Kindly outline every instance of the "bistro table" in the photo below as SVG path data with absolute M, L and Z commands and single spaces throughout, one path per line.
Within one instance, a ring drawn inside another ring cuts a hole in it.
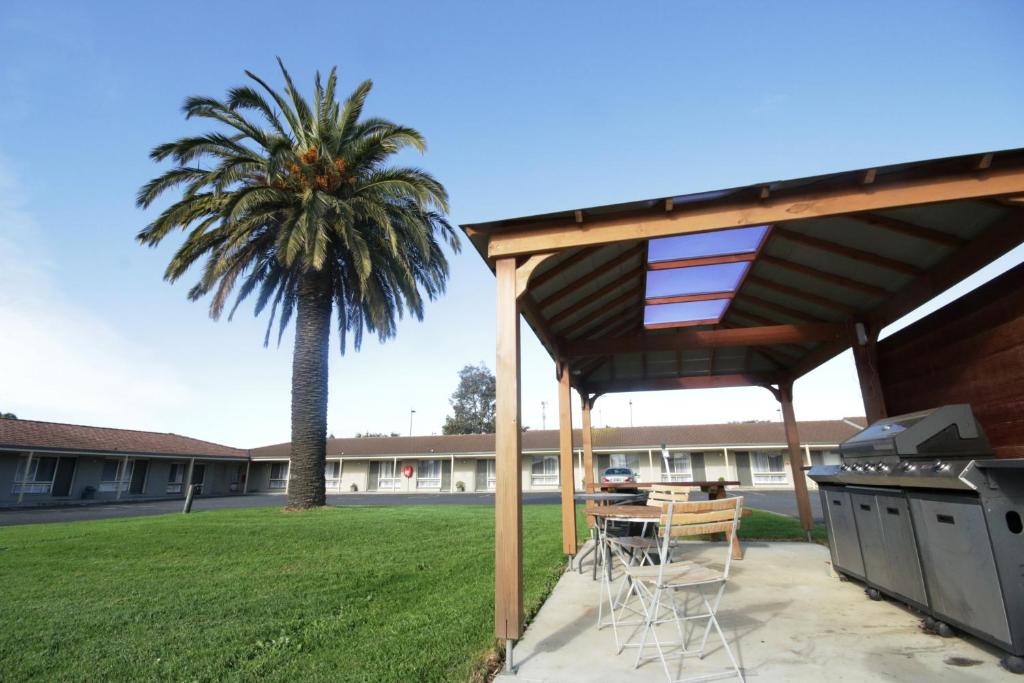
M 574 495 L 575 502 L 588 502 L 587 511 L 588 515 L 593 515 L 592 510 L 598 505 L 605 507 L 613 505 L 617 506 L 621 504 L 639 502 L 645 498 L 646 493 L 589 492 L 591 493 L 579 493 Z M 592 546 L 576 558 L 578 572 L 582 573 L 582 560 L 588 555 L 594 552 L 597 547 L 600 536 L 595 527 L 591 527 L 591 535 L 594 542 Z M 596 569 L 599 555 L 594 554 L 594 573 L 596 579 Z

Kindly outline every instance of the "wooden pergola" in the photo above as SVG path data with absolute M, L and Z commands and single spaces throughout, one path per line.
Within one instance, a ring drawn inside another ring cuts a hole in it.
M 1024 148 L 859 170 L 708 192 L 466 225 L 462 228 L 496 275 L 497 350 L 495 635 L 510 645 L 523 634 L 522 578 L 520 327 L 521 313 L 555 361 L 559 390 L 563 547 L 567 556 L 577 553 L 570 397 L 574 388 L 582 399 L 584 482 L 593 483 L 590 413 L 598 396 L 612 392 L 752 386 L 767 387 L 780 401 L 801 524 L 810 530 L 812 519 L 792 399 L 793 381 L 852 346 L 868 421 L 886 416 L 876 365 L 875 344 L 879 330 L 1024 242 Z

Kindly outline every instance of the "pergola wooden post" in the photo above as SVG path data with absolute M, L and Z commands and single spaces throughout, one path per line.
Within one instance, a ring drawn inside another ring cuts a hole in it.
M 584 490 L 589 491 L 594 482 L 594 474 L 592 432 L 591 412 L 598 395 L 585 392 L 580 392 L 582 407 L 582 428 L 583 468 L 584 472 L 583 476 Z
M 520 638 L 523 624 L 522 575 L 522 491 L 520 470 L 521 442 L 520 336 L 515 258 L 503 258 L 496 261 L 496 455 L 495 518 L 495 636 L 506 641 L 507 666 L 511 666 L 511 644 Z
M 873 423 L 887 416 L 883 393 L 878 371 L 877 356 L 877 342 L 878 330 L 863 323 L 855 323 L 851 337 L 853 354 L 868 424 Z
M 810 501 L 805 475 L 803 470 L 804 460 L 804 450 L 801 445 L 798 429 L 792 402 L 792 382 L 780 383 L 776 395 L 781 405 L 783 419 L 793 483 L 801 526 L 809 536 L 813 523 Z
M 574 496 L 575 492 L 575 480 L 573 463 L 570 372 L 567 364 L 559 362 L 557 368 L 559 383 L 559 432 L 560 454 L 559 461 L 561 497 L 563 552 L 572 557 L 577 551 L 576 517 Z

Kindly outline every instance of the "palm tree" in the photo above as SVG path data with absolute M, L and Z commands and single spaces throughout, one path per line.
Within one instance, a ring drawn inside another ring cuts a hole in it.
M 424 152 L 425 140 L 417 130 L 379 118 L 361 117 L 372 82 L 362 82 L 342 104 L 336 100 L 336 69 L 332 69 L 324 85 L 317 73 L 313 103 L 302 97 L 279 58 L 285 87 L 282 95 L 253 73 L 245 72 L 254 84 L 230 89 L 223 101 L 207 97 L 189 97 L 183 106 L 184 116 L 211 119 L 219 126 L 217 131 L 156 146 L 149 155 L 156 161 L 173 160 L 175 166 L 140 188 L 136 203 L 145 209 L 164 193 L 178 188 L 181 196 L 136 236 L 141 243 L 154 247 L 176 228 L 189 233 L 165 270 L 165 279 L 174 282 L 202 259 L 201 277 L 187 294 L 192 301 L 211 293 L 209 315 L 218 320 L 234 294 L 229 320 L 243 300 L 255 293 L 255 314 L 271 309 L 264 344 L 268 345 L 276 320 L 278 344 L 294 312 L 295 334 L 292 375 L 290 508 L 308 508 L 325 504 L 325 451 L 329 340 L 332 315 L 336 315 L 341 354 L 349 334 L 357 351 L 365 330 L 385 340 L 395 335 L 397 321 L 406 312 L 422 320 L 425 296 L 432 300 L 444 291 L 449 269 L 442 243 L 458 252 L 459 238 L 446 219 L 448 200 L 444 186 L 422 169 L 389 165 L 390 157 L 408 147 Z

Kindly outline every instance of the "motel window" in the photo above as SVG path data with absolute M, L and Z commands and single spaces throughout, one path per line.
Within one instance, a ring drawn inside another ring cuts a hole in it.
M 341 465 L 340 461 L 328 461 L 325 465 L 325 477 L 327 486 L 337 488 L 340 484 L 340 479 Z
M 669 453 L 663 456 L 663 462 L 662 481 L 669 482 L 685 482 L 693 480 L 692 468 L 690 454 L 688 453 L 676 452 L 678 453 Z
M 635 475 L 639 475 L 640 467 L 640 455 L 635 453 L 624 454 L 622 453 L 614 453 L 609 456 L 609 468 L 629 468 Z
M 98 491 L 103 492 L 108 492 L 127 491 L 134 467 L 134 462 L 129 460 L 119 459 L 108 459 L 104 461 Z
M 381 461 L 379 466 L 378 475 L 378 489 L 399 489 L 399 479 L 396 475 L 394 461 Z
M 557 456 L 550 455 L 534 457 L 531 470 L 531 484 L 537 486 L 553 486 L 558 485 L 559 481 L 558 460 Z
M 419 463 L 416 486 L 418 488 L 426 488 L 439 489 L 441 486 L 442 472 L 442 465 L 440 460 L 424 460 Z
M 35 457 L 25 456 L 19 460 L 17 465 L 14 484 L 12 492 L 19 494 L 23 493 L 34 494 L 50 494 L 58 461 L 57 457 Z
M 181 493 L 183 489 L 183 484 L 186 465 L 183 463 L 172 463 L 169 470 L 167 487 L 165 492 L 169 494 L 177 493 Z
M 753 484 L 785 484 L 787 480 L 783 454 L 778 452 L 752 452 L 750 455 L 752 468 Z
M 268 488 L 274 490 L 282 490 L 287 488 L 289 463 L 271 463 L 270 475 Z

